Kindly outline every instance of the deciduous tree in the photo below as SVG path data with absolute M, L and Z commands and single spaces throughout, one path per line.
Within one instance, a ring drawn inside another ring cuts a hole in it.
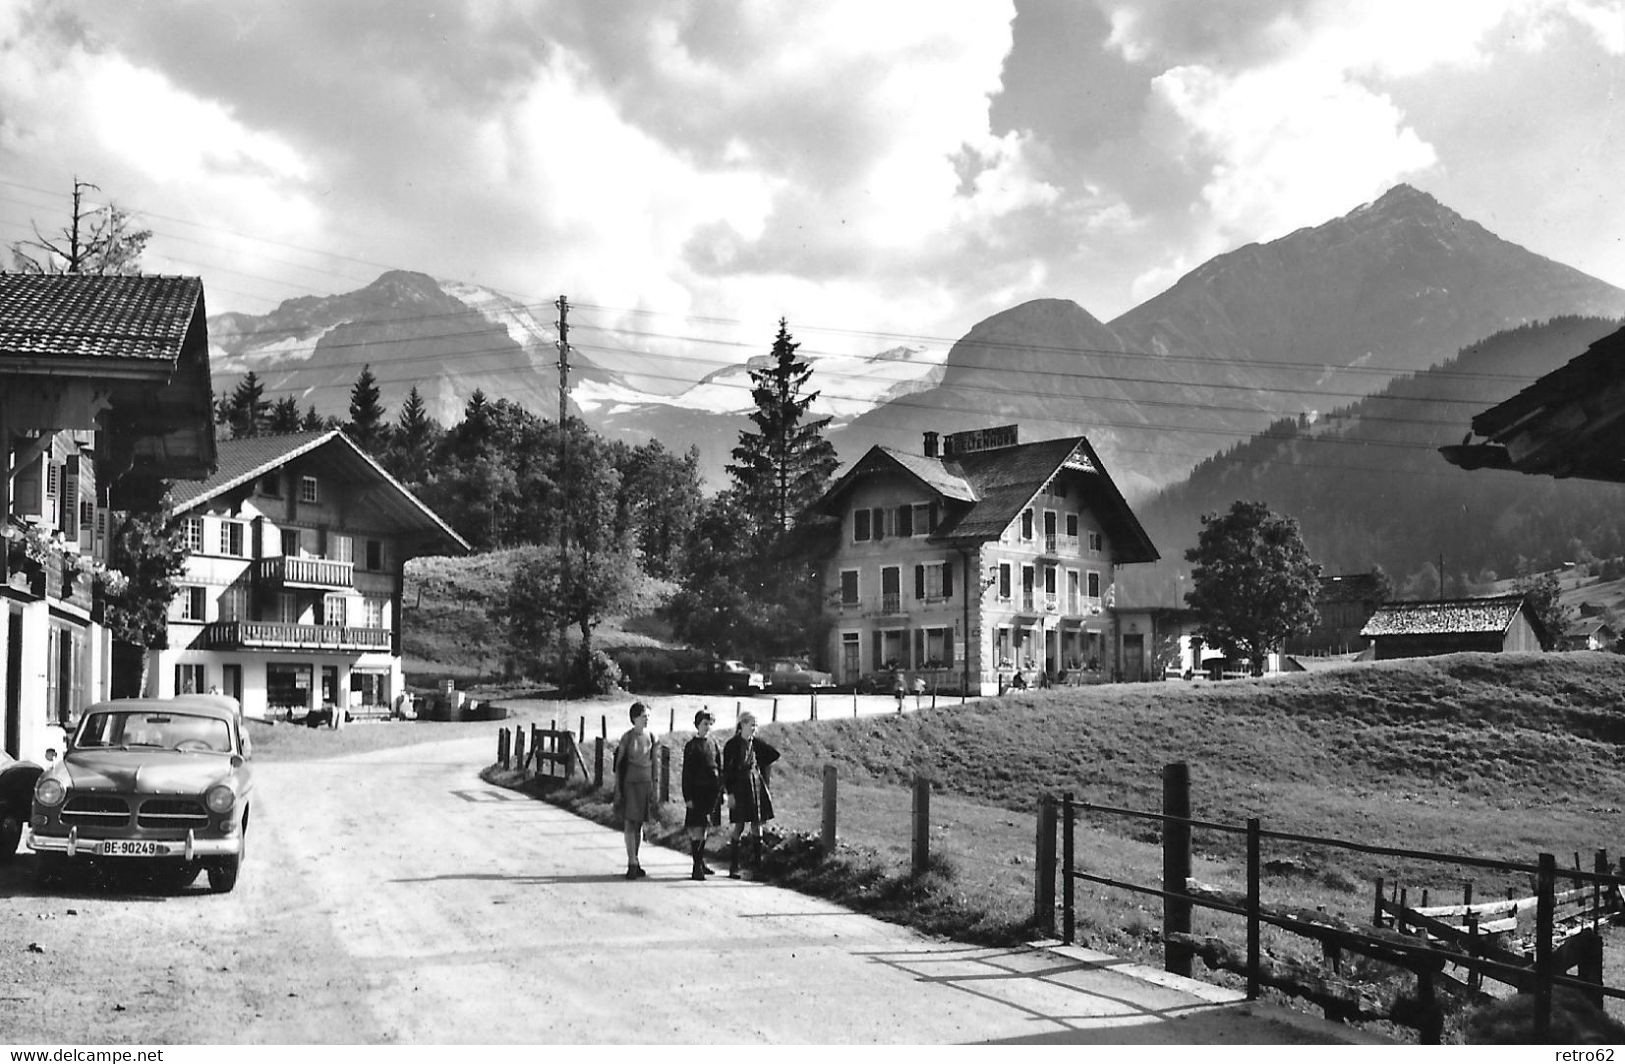
M 126 579 L 123 587 L 106 595 L 106 624 L 114 639 L 142 650 L 139 692 L 146 689 L 148 662 L 147 650 L 167 648 L 167 613 L 177 590 L 176 578 L 184 572 L 188 551 L 183 526 L 168 519 L 170 502 L 166 494 L 160 512 L 116 512 L 110 562 Z
M 1273 513 L 1261 502 L 1236 501 L 1226 515 L 1204 514 L 1197 546 L 1186 551 L 1186 560 L 1192 563 L 1193 588 L 1185 598 L 1196 613 L 1201 637 L 1230 656 L 1247 657 L 1254 675 L 1262 674 L 1268 655 L 1292 635 L 1305 633 L 1319 618 L 1314 605 L 1320 567 L 1311 561 L 1294 519 Z

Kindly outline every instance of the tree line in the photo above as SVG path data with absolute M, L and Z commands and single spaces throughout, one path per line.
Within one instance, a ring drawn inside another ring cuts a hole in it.
M 515 549 L 514 580 L 500 617 L 513 659 L 526 668 L 561 671 L 575 683 L 608 688 L 614 666 L 592 648 L 593 632 L 607 617 L 652 612 L 668 620 L 677 639 L 722 653 L 749 657 L 810 654 L 820 641 L 815 541 L 823 524 L 807 511 L 829 484 L 839 462 L 824 434 L 830 419 L 810 419 L 812 367 L 795 355 L 798 345 L 781 319 L 767 368 L 751 371 L 754 411 L 732 454 L 727 488 L 707 495 L 699 471 L 699 448 L 676 453 L 657 440 L 635 445 L 603 437 L 578 418 L 547 420 L 508 400 L 473 392 L 458 423 L 445 427 L 432 417 L 415 385 L 391 418 L 369 365 L 362 368 L 351 389 L 347 420 L 321 416 L 313 406 L 301 412 L 292 396 L 271 402 L 253 371 L 215 403 L 217 423 L 231 438 L 339 428 L 479 551 Z

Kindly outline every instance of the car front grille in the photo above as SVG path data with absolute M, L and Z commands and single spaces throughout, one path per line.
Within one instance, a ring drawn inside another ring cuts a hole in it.
M 69 797 L 60 816 L 64 823 L 73 826 L 92 826 L 104 828 L 125 826 L 130 820 L 130 812 L 127 800 L 121 797 L 104 795 L 74 795 Z
M 208 822 L 207 811 L 199 800 L 191 798 L 169 799 L 148 799 L 141 805 L 138 815 L 138 826 L 145 829 L 185 828 L 201 826 Z

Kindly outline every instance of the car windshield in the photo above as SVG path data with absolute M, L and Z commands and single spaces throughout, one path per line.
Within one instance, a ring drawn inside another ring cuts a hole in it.
M 112 711 L 93 713 L 87 717 L 78 735 L 77 745 L 82 748 L 118 748 L 125 749 L 141 747 L 209 751 L 225 753 L 231 751 L 230 729 L 226 721 L 217 718 L 165 711 Z

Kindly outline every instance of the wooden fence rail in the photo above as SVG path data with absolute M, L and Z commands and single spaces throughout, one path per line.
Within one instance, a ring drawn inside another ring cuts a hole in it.
M 1563 870 L 1577 886 L 1559 893 L 1556 858 L 1544 852 L 1531 864 L 1405 849 L 1264 829 L 1256 818 L 1242 826 L 1201 821 L 1190 816 L 1188 771 L 1182 763 L 1164 768 L 1163 811 L 1156 813 L 1075 802 L 1071 794 L 1042 800 L 1038 820 L 1035 924 L 1054 933 L 1054 878 L 1061 874 L 1063 941 L 1074 940 L 1073 881 L 1081 880 L 1162 898 L 1165 968 L 1189 976 L 1192 959 L 1247 976 L 1249 997 L 1256 997 L 1261 986 L 1272 986 L 1321 1005 L 1330 1019 L 1385 1018 L 1417 1028 L 1424 1041 L 1437 1042 L 1442 1030 L 1441 985 L 1473 993 L 1487 977 L 1534 995 L 1536 1038 L 1549 1037 L 1553 987 L 1578 987 L 1599 1007 L 1604 997 L 1625 999 L 1625 990 L 1604 985 L 1600 923 L 1621 917 L 1625 864 L 1615 873 L 1600 850 L 1593 871 Z M 1265 840 L 1279 840 L 1477 868 L 1531 873 L 1534 896 L 1472 905 L 1470 886 L 1462 906 L 1409 908 L 1403 889 L 1396 900 L 1385 898 L 1379 880 L 1371 927 L 1360 927 L 1319 910 L 1268 907 L 1261 902 L 1261 853 Z M 1074 822 L 1082 812 L 1149 819 L 1162 825 L 1163 880 L 1160 886 L 1131 883 L 1084 870 L 1075 863 Z M 1246 835 L 1246 891 L 1209 887 L 1191 878 L 1191 832 L 1195 828 Z M 1416 977 L 1414 996 L 1379 995 L 1339 976 L 1345 951 L 1405 969 Z M 1260 927 L 1269 926 L 1319 942 L 1330 970 L 1262 957 Z M 1216 937 L 1191 934 L 1191 911 L 1195 906 L 1241 916 L 1246 922 L 1246 948 L 1241 950 Z M 1528 942 L 1512 943 L 1521 915 L 1529 927 Z M 1062 857 L 1056 861 L 1054 839 L 1057 822 L 1062 834 Z M 1466 981 L 1457 981 L 1449 971 L 1465 973 Z

